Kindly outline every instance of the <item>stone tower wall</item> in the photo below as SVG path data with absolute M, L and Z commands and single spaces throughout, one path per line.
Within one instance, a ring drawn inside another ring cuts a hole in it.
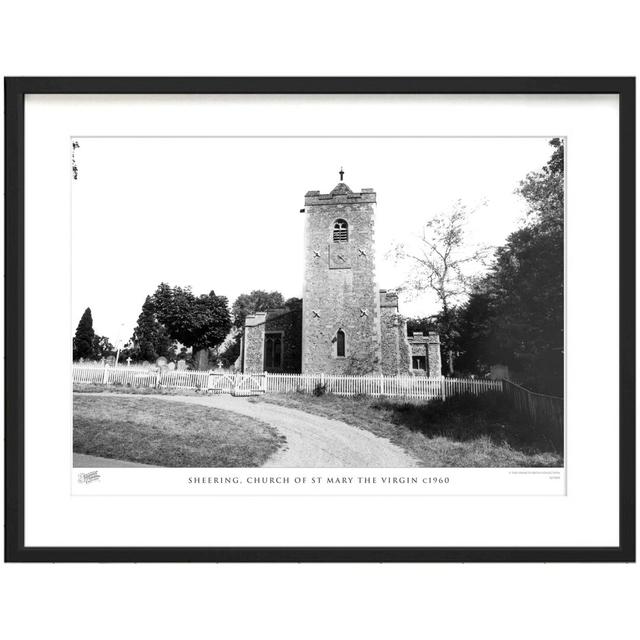
M 305 199 L 305 259 L 302 336 L 302 373 L 355 374 L 380 373 L 381 367 L 380 320 L 379 294 L 375 274 L 375 234 L 374 207 L 376 196 L 372 189 L 354 193 L 341 182 L 330 194 L 308 192 Z M 333 224 L 338 219 L 345 219 L 349 226 L 349 243 L 333 243 Z M 345 358 L 336 356 L 336 333 L 340 328 L 345 332 Z

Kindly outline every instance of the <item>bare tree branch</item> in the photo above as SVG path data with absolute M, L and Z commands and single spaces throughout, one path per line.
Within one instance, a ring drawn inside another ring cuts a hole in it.
M 397 244 L 390 253 L 394 256 L 397 262 L 403 262 L 411 265 L 411 273 L 401 290 L 417 292 L 432 291 L 436 296 L 441 306 L 445 332 L 451 328 L 452 312 L 469 294 L 474 277 L 479 269 L 486 266 L 492 247 L 488 246 L 477 246 L 466 241 L 465 232 L 468 221 L 487 202 L 482 202 L 470 209 L 458 199 L 449 210 L 430 218 L 423 226 L 421 235 L 414 235 L 409 245 Z M 449 361 L 452 368 L 452 356 Z

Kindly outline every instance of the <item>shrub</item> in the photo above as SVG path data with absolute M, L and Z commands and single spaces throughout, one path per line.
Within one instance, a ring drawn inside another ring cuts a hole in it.
M 536 427 L 512 407 L 507 397 L 500 391 L 478 394 L 462 394 L 449 397 L 444 400 L 438 399 L 426 403 L 419 401 L 394 401 L 390 399 L 379 399 L 371 407 L 383 414 L 393 423 L 407 427 L 412 431 L 420 432 L 429 437 L 444 436 L 460 441 L 472 440 L 482 436 L 488 437 L 494 442 L 508 444 L 522 450 L 551 450 L 562 454 L 563 446 L 563 433 L 554 433 L 550 428 Z
M 523 422 L 521 416 L 513 410 L 508 400 L 501 391 L 490 391 L 478 395 L 472 394 L 461 394 L 448 397 L 444 400 L 440 399 L 434 399 L 426 406 L 425 417 L 429 420 L 439 421 L 455 414 L 470 418 L 481 416 L 491 420 L 501 421 L 508 417 L 510 421 Z M 404 403 L 405 410 L 412 406 L 408 403 Z
M 317 397 L 324 396 L 327 392 L 327 387 L 326 383 L 323 384 L 319 383 L 317 383 L 313 391 L 313 395 Z

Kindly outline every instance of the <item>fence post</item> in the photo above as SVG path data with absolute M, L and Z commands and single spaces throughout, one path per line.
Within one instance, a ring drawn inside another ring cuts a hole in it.
M 159 368 L 156 373 L 155 383 L 154 388 L 159 388 L 160 386 L 160 378 L 161 372 Z
M 207 391 L 209 393 L 213 393 L 214 383 L 214 375 L 212 370 L 209 370 L 208 374 Z
M 109 378 L 109 365 L 105 365 L 103 376 L 103 384 L 108 384 Z
M 268 376 L 268 372 L 266 371 L 264 371 L 263 376 L 263 392 L 266 393 L 268 389 L 267 380 Z
M 383 396 L 384 394 L 384 375 L 385 374 L 381 373 L 380 378 L 380 395 Z
M 446 379 L 443 375 L 441 378 L 441 397 L 442 401 L 446 401 Z

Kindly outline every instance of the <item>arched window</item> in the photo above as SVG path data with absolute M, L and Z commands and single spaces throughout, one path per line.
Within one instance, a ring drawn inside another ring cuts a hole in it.
M 341 329 L 337 331 L 336 338 L 336 353 L 337 357 L 345 357 L 345 332 Z
M 348 224 L 344 219 L 336 220 L 333 226 L 333 242 L 336 243 L 348 242 Z
M 264 346 L 265 350 L 264 359 L 264 364 L 265 370 L 282 368 L 282 334 L 278 333 L 266 333 L 265 336 Z

